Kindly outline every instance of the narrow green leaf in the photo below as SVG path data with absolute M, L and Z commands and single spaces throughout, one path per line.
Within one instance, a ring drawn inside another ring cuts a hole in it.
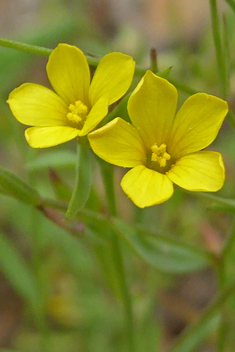
M 213 257 L 211 253 L 201 250 L 196 247 L 182 243 L 171 238 L 156 234 L 148 230 L 132 227 L 129 225 L 118 219 L 112 219 L 114 223 L 120 231 L 123 237 L 134 251 L 143 259 L 152 266 L 165 272 L 172 273 L 185 273 L 204 268 L 212 263 Z
M 26 164 L 27 169 L 31 171 L 37 171 L 42 169 L 53 168 L 64 168 L 73 167 L 76 163 L 76 155 L 74 152 L 63 150 L 57 150 L 53 151 L 50 151 L 44 154 L 44 153 L 37 156 L 31 161 Z
M 37 205 L 41 202 L 40 196 L 35 189 L 34 189 L 29 185 L 22 179 L 6 169 L 0 168 L 0 192 L 9 196 L 11 196 L 17 199 L 22 202 L 33 205 Z
M 235 282 L 233 282 L 227 289 L 222 292 L 220 296 L 216 299 L 214 301 L 192 325 L 185 329 L 185 330 L 180 336 L 178 340 L 175 344 L 168 352 L 197 352 L 196 348 L 207 338 L 209 334 L 215 331 L 218 326 L 220 319 L 220 312 L 225 302 L 234 294 L 235 288 Z
M 157 72 L 156 75 L 163 78 L 167 79 L 172 68 L 172 66 L 169 67 L 163 70 Z
M 85 205 L 90 193 L 91 185 L 91 167 L 90 150 L 86 146 L 78 145 L 78 154 L 76 172 L 76 182 L 68 208 L 66 215 L 66 218 L 73 216 L 79 212 Z
M 25 301 L 34 310 L 39 309 L 38 304 L 40 300 L 39 297 L 37 284 L 32 273 L 24 260 L 16 249 L 13 245 L 1 231 L 0 234 L 0 267 L 1 271 L 5 274 L 11 284 Z
M 220 81 L 220 88 L 221 94 L 223 98 L 226 98 L 228 91 L 227 73 L 226 62 L 226 56 L 224 52 L 224 48 L 222 44 L 221 34 L 220 27 L 218 11 L 217 4 L 217 0 L 210 0 L 210 8 L 212 25 L 212 29 L 214 42 L 216 53 L 217 64 L 218 70 L 218 74 Z
M 145 229 L 130 225 L 114 217 L 108 217 L 89 210 L 83 210 L 78 214 L 78 218 L 90 229 L 99 236 L 103 240 L 110 240 L 113 232 L 118 233 L 127 243 L 134 252 L 146 262 L 150 265 L 162 271 L 169 273 L 184 273 L 201 269 L 212 264 L 214 259 L 213 254 L 202 250 L 196 247 L 182 243 L 174 239 L 157 234 Z

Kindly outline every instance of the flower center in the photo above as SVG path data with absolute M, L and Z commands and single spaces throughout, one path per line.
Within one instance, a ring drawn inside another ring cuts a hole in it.
M 88 110 L 87 106 L 83 104 L 80 100 L 79 100 L 74 103 L 76 104 L 70 104 L 68 108 L 69 110 L 68 114 L 67 115 L 68 120 L 74 123 L 79 124 L 79 126 L 81 129 L 86 118 Z
M 166 145 L 164 144 L 162 144 L 158 147 L 156 143 L 151 147 L 152 154 L 151 155 L 151 160 L 152 162 L 156 162 L 158 163 L 160 167 L 164 168 L 166 165 L 167 161 L 171 159 L 171 157 L 166 151 Z

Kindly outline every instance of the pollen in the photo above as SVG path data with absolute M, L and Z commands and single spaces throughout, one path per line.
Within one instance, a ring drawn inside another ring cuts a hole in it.
M 156 143 L 151 147 L 152 154 L 151 157 L 151 161 L 156 162 L 161 166 L 159 167 L 165 167 L 167 162 L 167 161 L 171 159 L 171 157 L 166 151 L 166 145 L 164 144 L 162 144 L 158 147 Z
M 88 110 L 87 106 L 83 104 L 83 103 L 79 100 L 74 103 L 76 104 L 70 104 L 68 108 L 69 110 L 67 117 L 69 121 L 74 122 L 78 124 L 84 122 L 85 119 L 87 115 Z

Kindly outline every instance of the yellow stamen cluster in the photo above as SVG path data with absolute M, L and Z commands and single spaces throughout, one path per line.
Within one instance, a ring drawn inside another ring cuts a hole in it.
M 74 103 L 76 104 L 70 104 L 69 107 L 70 112 L 67 115 L 68 120 L 69 120 L 72 122 L 78 123 L 83 121 L 85 118 L 87 114 L 88 110 L 87 106 L 83 104 L 80 100 L 79 100 Z
M 151 161 L 158 162 L 158 165 L 159 163 L 160 167 L 164 167 L 166 166 L 166 162 L 171 159 L 171 157 L 166 151 L 166 145 L 164 144 L 162 144 L 158 147 L 156 143 L 151 147 L 152 154 L 151 157 Z

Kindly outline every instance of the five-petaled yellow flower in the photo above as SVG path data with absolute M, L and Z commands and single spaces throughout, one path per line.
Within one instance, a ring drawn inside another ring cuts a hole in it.
M 208 191 L 213 192 L 218 190 L 223 186 L 225 174 L 224 166 L 221 154 L 217 152 L 202 150 L 212 143 L 216 137 L 228 110 L 227 103 L 219 98 L 202 93 L 194 94 L 186 100 L 175 116 L 178 97 L 176 88 L 166 80 L 155 75 L 148 70 L 128 100 L 128 112 L 133 126 L 120 118 L 116 118 L 105 126 L 89 134 L 88 138 L 93 151 L 104 160 L 115 165 L 131 168 L 122 179 L 121 184 L 124 191 L 137 206 L 142 208 L 164 202 L 173 195 L 173 183 L 187 190 L 194 191 Z
M 75 47 L 65 44 L 59 44 L 53 51 L 50 56 L 47 65 L 47 72 L 49 80 L 55 92 L 43 86 L 37 84 L 29 83 L 24 84 L 12 91 L 9 97 L 8 102 L 15 117 L 22 123 L 33 127 L 28 128 L 25 132 L 26 139 L 31 147 L 40 148 L 51 147 L 70 140 L 78 136 L 84 136 L 96 127 L 99 122 L 103 119 L 108 112 L 108 106 L 122 97 L 126 92 L 130 86 L 133 77 L 135 65 L 133 60 L 130 56 L 115 52 L 105 55 L 101 60 L 96 70 L 92 80 L 90 83 L 90 72 L 88 63 L 85 56 L 82 51 Z

